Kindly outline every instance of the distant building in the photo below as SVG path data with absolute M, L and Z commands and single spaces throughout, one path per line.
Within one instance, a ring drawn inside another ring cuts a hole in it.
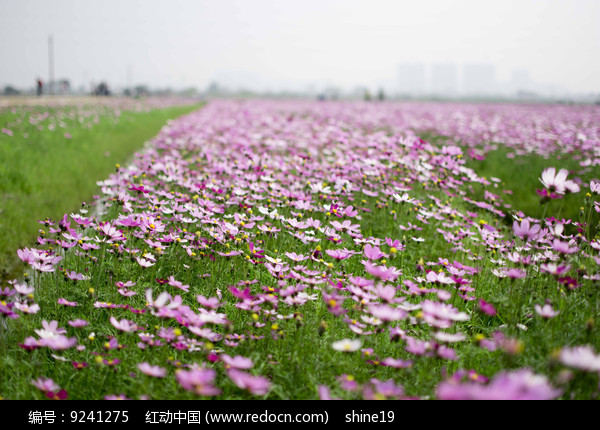
M 535 85 L 530 76 L 529 72 L 526 70 L 513 70 L 510 83 L 511 92 L 516 94 L 517 93 L 528 92 L 535 91 Z
M 495 76 L 495 68 L 493 65 L 485 64 L 465 64 L 463 71 L 463 93 L 468 96 L 483 96 L 495 94 L 497 91 L 497 86 Z
M 399 93 L 403 95 L 416 96 L 422 96 L 426 91 L 426 69 L 424 64 L 420 63 L 404 63 L 399 65 L 398 70 L 398 85 Z
M 431 83 L 430 92 L 436 96 L 456 96 L 458 89 L 458 73 L 457 66 L 452 63 L 437 63 L 432 66 L 431 73 Z

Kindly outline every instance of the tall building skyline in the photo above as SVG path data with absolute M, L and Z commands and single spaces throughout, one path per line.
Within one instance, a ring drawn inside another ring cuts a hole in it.
M 555 97 L 568 94 L 567 90 L 560 86 L 549 83 L 541 83 L 534 80 L 528 70 L 521 68 L 512 70 L 509 76 L 499 79 L 495 65 L 490 63 L 468 63 L 460 64 L 452 62 L 436 62 L 432 63 L 418 62 L 407 62 L 398 64 L 397 82 L 395 90 L 401 95 L 412 97 L 426 96 L 457 97 L 470 97 L 519 96 L 524 94 Z

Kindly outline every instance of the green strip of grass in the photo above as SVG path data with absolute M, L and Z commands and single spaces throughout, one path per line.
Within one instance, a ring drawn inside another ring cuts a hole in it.
M 562 198 L 543 203 L 536 190 L 544 188 L 539 179 L 545 168 L 554 167 L 558 170 L 563 168 L 569 170 L 569 179 L 579 178 L 585 183 L 599 178 L 598 172 L 591 168 L 582 168 L 578 160 L 571 155 L 557 154 L 545 157 L 535 154 L 520 155 L 510 158 L 506 156 L 515 150 L 498 143 L 498 149 L 485 153 L 485 159 L 481 160 L 469 159 L 466 166 L 471 168 L 480 176 L 489 179 L 493 177 L 502 180 L 496 191 L 504 202 L 511 207 L 503 209 L 507 216 L 504 220 L 511 225 L 514 220 L 509 214 L 511 208 L 520 211 L 526 215 L 537 218 L 554 216 L 555 218 L 587 223 L 590 227 L 590 236 L 594 236 L 599 233 L 598 226 L 600 216 L 592 210 L 590 216 L 585 218 L 581 209 L 584 203 L 584 197 L 590 188 L 581 184 L 581 192 L 574 194 L 566 195 Z M 421 137 L 435 144 L 446 144 L 448 138 L 427 133 L 420 133 Z M 475 199 L 489 201 L 481 187 L 473 189 Z M 577 234 L 576 229 L 572 225 L 567 227 L 567 232 Z M 508 190 L 507 194 L 502 190 Z
M 536 193 L 536 189 L 544 189 L 539 179 L 543 170 L 549 167 L 554 167 L 558 170 L 564 168 L 570 171 L 569 179 L 579 178 L 586 183 L 590 180 L 597 178 L 597 173 L 589 168 L 585 169 L 580 166 L 579 162 L 567 156 L 554 156 L 546 158 L 533 154 L 511 158 L 507 158 L 507 154 L 515 152 L 505 147 L 500 148 L 487 154 L 484 160 L 473 160 L 468 162 L 468 166 L 474 169 L 478 175 L 488 178 L 497 177 L 503 181 L 499 188 L 510 190 L 512 194 L 501 194 L 502 200 L 529 216 L 539 218 L 553 216 L 559 219 L 569 219 L 590 224 L 592 235 L 597 233 L 598 216 L 594 213 L 590 219 L 583 219 L 581 211 L 584 196 L 590 189 L 581 183 L 581 192 L 574 194 L 566 195 L 560 199 L 550 201 L 542 205 L 540 196 Z
M 57 219 L 65 213 L 78 209 L 83 201 L 89 201 L 97 190 L 96 182 L 108 176 L 115 168 L 115 164 L 124 162 L 149 139 L 156 135 L 165 122 L 198 109 L 201 104 L 158 109 L 147 112 L 123 112 L 116 123 L 114 117 L 101 116 L 99 122 L 91 128 L 72 126 L 60 131 L 41 130 L 30 124 L 23 126 L 28 138 L 21 133 L 16 133 L 12 136 L 0 135 L 0 278 L 14 276 L 17 249 L 31 244 L 41 226 L 35 222 L 46 217 Z M 15 115 L 6 111 L 0 117 L 0 125 L 15 120 Z M 71 135 L 70 139 L 64 136 L 65 130 Z M 48 111 L 53 109 L 41 108 Z

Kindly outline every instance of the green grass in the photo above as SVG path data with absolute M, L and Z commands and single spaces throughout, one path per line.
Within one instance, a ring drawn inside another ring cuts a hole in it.
M 201 105 L 190 105 L 140 112 L 124 111 L 118 118 L 108 110 L 90 107 L 91 111 L 100 112 L 83 119 L 77 117 L 72 108 L 33 108 L 24 115 L 18 109 L 15 114 L 8 110 L 0 113 L 0 127 L 10 125 L 15 135 L 9 136 L 0 132 L 0 226 L 0 274 L 4 277 L 14 276 L 16 249 L 29 246 L 42 226 L 35 221 L 48 217 L 55 219 L 70 211 L 77 210 L 83 201 L 89 201 L 98 190 L 96 182 L 105 178 L 114 170 L 116 163 L 126 163 L 135 151 L 141 148 L 144 142 L 155 136 L 166 121 L 198 109 Z M 55 127 L 52 131 L 45 123 L 42 130 L 28 122 L 28 118 L 48 111 Z M 65 131 L 72 135 L 71 139 L 65 138 Z M 57 127 L 62 122 L 65 128 Z M 70 121 L 63 118 L 73 116 Z M 94 124 L 93 117 L 99 120 Z

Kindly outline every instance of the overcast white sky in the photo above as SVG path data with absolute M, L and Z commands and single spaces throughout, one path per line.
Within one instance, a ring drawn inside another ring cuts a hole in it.
M 53 33 L 55 49 L 55 77 L 69 78 L 75 87 L 92 80 L 106 80 L 114 86 L 126 85 L 130 66 L 134 83 L 144 83 L 153 86 L 179 88 L 189 86 L 205 88 L 213 79 L 258 89 L 303 89 L 309 86 L 335 85 L 348 89 L 361 85 L 374 86 L 396 82 L 399 64 L 407 62 L 454 62 L 459 67 L 467 63 L 495 64 L 497 80 L 508 80 L 513 69 L 527 69 L 535 82 L 557 84 L 575 92 L 600 92 L 600 0 L 294 0 L 0 0 L 0 85 L 33 86 L 36 76 L 48 79 L 48 36 Z

